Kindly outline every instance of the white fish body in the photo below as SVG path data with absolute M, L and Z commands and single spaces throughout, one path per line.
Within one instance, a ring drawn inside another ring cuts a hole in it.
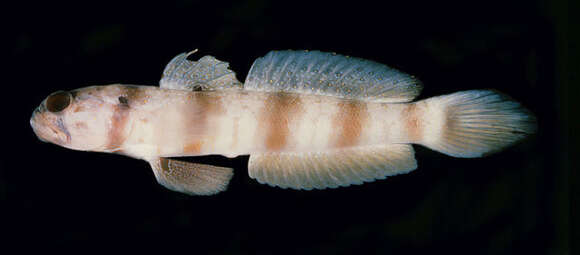
M 149 161 L 159 182 L 170 189 L 188 194 L 209 195 L 225 190 L 233 174 L 233 169 L 178 161 L 168 157 L 193 156 L 219 154 L 227 156 L 250 155 L 249 174 L 260 182 L 285 188 L 304 189 L 320 189 L 359 184 L 414 170 L 417 166 L 411 144 L 420 144 L 454 157 L 479 157 L 510 145 L 535 131 L 535 118 L 517 103 L 495 92 L 483 90 L 461 92 L 414 102 L 409 102 L 420 93 L 421 84 L 413 77 L 374 62 L 327 53 L 283 51 L 273 52 L 255 61 L 244 84 L 239 83 L 227 64 L 207 55 L 196 62 L 187 60 L 188 54 L 177 55 L 167 66 L 159 87 L 124 85 L 93 86 L 68 92 L 58 92 L 49 96 L 34 113 L 30 123 L 40 139 L 74 149 L 113 152 Z

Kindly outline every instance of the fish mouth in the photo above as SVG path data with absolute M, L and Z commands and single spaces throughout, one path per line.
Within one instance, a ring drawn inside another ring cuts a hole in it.
M 70 143 L 71 138 L 70 134 L 66 128 L 63 123 L 62 118 L 58 117 L 54 118 L 47 118 L 40 108 L 39 106 L 33 113 L 30 119 L 30 124 L 34 132 L 40 141 L 45 142 L 51 142 L 57 144 L 62 145 Z
M 34 123 L 32 119 L 31 120 L 30 122 L 33 130 L 33 131 L 39 140 L 43 142 L 49 142 L 49 141 L 45 139 L 43 135 L 41 135 L 41 134 L 33 123 Z
M 30 125 L 37 138 L 43 142 L 48 142 L 48 140 L 44 138 L 44 136 L 40 130 L 39 123 L 38 125 L 39 121 L 37 119 L 41 111 L 40 110 L 38 106 L 34 111 L 30 119 Z

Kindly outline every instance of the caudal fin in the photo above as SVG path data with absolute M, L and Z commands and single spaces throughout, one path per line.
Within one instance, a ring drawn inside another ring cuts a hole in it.
M 467 158 L 481 157 L 500 150 L 514 143 L 535 132 L 536 128 L 536 122 L 535 117 L 518 103 L 499 93 L 487 90 L 470 90 L 432 98 L 425 100 L 430 110 L 430 115 L 424 116 L 431 130 L 421 143 L 430 148 L 451 156 Z

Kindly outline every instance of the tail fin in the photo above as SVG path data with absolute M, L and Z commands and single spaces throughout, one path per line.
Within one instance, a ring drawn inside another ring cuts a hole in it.
M 481 157 L 500 150 L 522 139 L 536 130 L 536 122 L 535 117 L 518 103 L 499 93 L 487 90 L 470 90 L 432 98 L 425 100 L 430 110 L 431 114 L 425 117 L 431 131 L 424 138 L 421 144 L 450 156 L 468 158 Z

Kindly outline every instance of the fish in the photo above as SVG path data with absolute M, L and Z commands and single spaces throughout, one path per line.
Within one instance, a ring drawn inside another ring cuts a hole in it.
M 158 183 L 171 190 L 191 195 L 213 195 L 225 190 L 233 175 L 232 168 L 190 162 L 174 158 L 210 155 L 222 155 L 230 158 L 249 154 L 248 173 L 257 182 L 275 187 L 305 190 L 345 187 L 383 179 L 417 169 L 413 146 L 419 145 L 453 157 L 476 158 L 492 154 L 516 143 L 536 132 L 536 119 L 531 112 L 509 97 L 494 90 L 470 90 L 414 101 L 423 88 L 422 82 L 416 77 L 374 61 L 327 52 L 282 50 L 270 52 L 254 61 L 244 82 L 239 82 L 227 63 L 210 56 L 204 56 L 195 61 L 189 59 L 196 51 L 182 53 L 173 58 L 166 66 L 158 86 L 118 84 L 85 87 L 69 91 L 58 91 L 51 94 L 34 110 L 29 123 L 39 140 L 75 150 L 112 153 L 148 161 Z

